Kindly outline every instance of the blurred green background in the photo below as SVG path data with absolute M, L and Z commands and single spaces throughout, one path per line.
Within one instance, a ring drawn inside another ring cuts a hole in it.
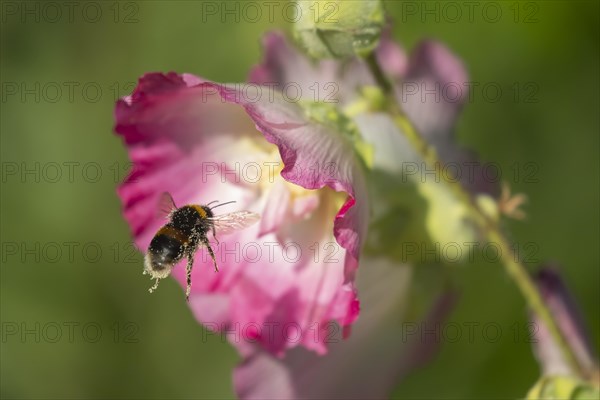
M 243 82 L 250 67 L 260 60 L 260 35 L 273 27 L 289 31 L 289 25 L 278 11 L 272 24 L 266 14 L 259 19 L 210 16 L 201 1 L 76 2 L 73 14 L 59 1 L 60 17 L 43 2 L 2 2 L 1 36 L 1 159 L 2 163 L 1 218 L 2 263 L 1 272 L 1 398 L 232 398 L 230 372 L 238 360 L 236 352 L 218 336 L 205 334 L 182 301 L 181 290 L 174 281 L 165 281 L 153 296 L 147 294 L 148 279 L 141 276 L 141 256 L 128 247 L 129 231 L 121 215 L 115 187 L 128 171 L 126 148 L 112 132 L 114 99 L 130 92 L 137 77 L 148 71 L 190 72 L 219 82 Z M 586 316 L 596 348 L 600 337 L 599 294 L 599 9 L 598 2 L 479 2 L 470 18 L 467 4 L 457 1 L 461 16 L 442 2 L 386 2 L 386 7 L 395 21 L 393 36 L 409 49 L 426 36 L 442 40 L 465 62 L 473 82 L 500 84 L 504 92 L 495 102 L 478 90 L 459 121 L 459 140 L 479 152 L 484 160 L 497 162 L 515 191 L 529 194 L 528 220 L 507 223 L 512 238 L 522 245 L 533 243 L 539 248 L 534 259 L 558 261 Z M 481 263 L 457 269 L 454 281 L 462 292 L 460 304 L 449 320 L 458 324 L 495 322 L 503 328 L 503 340 L 445 343 L 435 362 L 409 375 L 396 389 L 397 398 L 512 398 L 524 395 L 538 377 L 538 367 L 525 340 L 512 340 L 513 324 L 522 327 L 527 322 L 524 301 L 500 266 Z M 34 330 L 37 321 L 40 341 L 31 333 L 21 338 L 22 328 Z M 37 168 L 40 174 L 21 177 L 22 167 Z M 63 335 L 53 344 L 58 325 Z M 72 258 L 67 248 L 75 242 Z

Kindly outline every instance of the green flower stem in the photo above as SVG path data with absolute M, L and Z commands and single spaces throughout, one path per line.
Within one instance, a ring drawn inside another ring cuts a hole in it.
M 539 316 L 546 326 L 554 340 L 561 350 L 565 360 L 575 372 L 584 378 L 588 378 L 586 371 L 580 364 L 573 349 L 564 335 L 550 310 L 543 300 L 542 296 L 527 270 L 511 247 L 510 243 L 502 232 L 497 222 L 482 210 L 471 194 L 464 189 L 460 182 L 452 179 L 442 172 L 442 163 L 433 147 L 429 145 L 402 110 L 394 95 L 393 88 L 386 78 L 377 61 L 375 56 L 373 52 L 367 57 L 366 61 L 377 83 L 386 94 L 388 99 L 390 113 L 396 125 L 405 135 L 413 147 L 420 155 L 428 166 L 433 167 L 436 172 L 449 187 L 455 195 L 466 207 L 472 220 L 476 222 L 488 241 L 497 244 L 501 250 L 502 261 L 508 274 L 516 284 L 531 309 Z

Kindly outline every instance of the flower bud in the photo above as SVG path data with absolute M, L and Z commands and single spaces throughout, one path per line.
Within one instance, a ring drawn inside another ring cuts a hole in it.
M 318 1 L 296 0 L 296 7 L 299 18 L 294 25 L 294 36 L 307 50 L 310 55 L 315 58 L 337 58 L 350 57 L 356 55 L 365 56 L 376 47 L 385 21 L 382 2 L 378 0 L 335 0 Z
M 544 300 L 557 322 L 559 328 L 572 347 L 578 363 L 587 373 L 598 369 L 598 363 L 580 311 L 573 296 L 558 271 L 557 267 L 552 265 L 545 265 L 538 273 L 535 280 Z M 573 371 L 563 356 L 562 351 L 551 335 L 548 328 L 538 316 L 533 314 L 533 322 L 537 330 L 534 345 L 534 352 L 541 366 L 544 375 L 575 375 L 577 371 Z
M 528 393 L 526 399 L 529 400 L 540 400 L 538 399 L 551 400 L 572 399 L 574 400 L 597 399 L 600 394 L 598 389 L 589 384 L 571 376 L 547 376 L 541 378 Z

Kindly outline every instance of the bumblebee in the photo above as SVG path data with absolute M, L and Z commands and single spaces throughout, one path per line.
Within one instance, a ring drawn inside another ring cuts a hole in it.
M 187 277 L 186 300 L 189 300 L 191 288 L 191 275 L 195 253 L 202 245 L 206 248 L 214 264 L 215 271 L 219 272 L 214 252 L 207 236 L 210 231 L 215 239 L 217 234 L 225 234 L 248 227 L 258 221 L 260 215 L 247 211 L 241 211 L 215 216 L 213 210 L 218 207 L 236 202 L 234 201 L 223 203 L 210 207 L 216 201 L 203 205 L 188 204 L 178 208 L 169 193 L 163 192 L 159 201 L 159 215 L 167 217 L 169 221 L 159 229 L 151 241 L 144 259 L 144 274 L 149 274 L 155 281 L 154 285 L 148 290 L 152 293 L 156 289 L 160 280 L 166 278 L 176 264 L 184 258 L 187 258 L 186 273 Z

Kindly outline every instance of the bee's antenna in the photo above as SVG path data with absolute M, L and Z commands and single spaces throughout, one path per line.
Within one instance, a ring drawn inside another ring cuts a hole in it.
M 210 209 L 212 210 L 218 207 L 229 204 L 236 203 L 236 201 L 231 201 L 223 203 L 222 203 L 215 206 Z
M 215 201 L 212 201 L 205 205 L 208 206 L 209 206 L 214 203 L 218 202 L 218 200 L 213 200 Z

